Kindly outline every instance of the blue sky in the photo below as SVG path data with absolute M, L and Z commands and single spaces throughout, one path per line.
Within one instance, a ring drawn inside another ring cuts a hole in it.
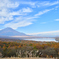
M 0 29 L 7 28 L 5 27 L 10 27 L 20 32 L 21 32 L 28 34 L 33 35 L 36 34 L 34 35 L 40 34 L 44 34 L 42 33 L 46 34 L 48 33 L 51 34 L 49 33 L 53 34 L 52 33 L 56 35 L 56 34 L 59 35 L 58 32 L 59 34 L 59 0 L 0 0 Z

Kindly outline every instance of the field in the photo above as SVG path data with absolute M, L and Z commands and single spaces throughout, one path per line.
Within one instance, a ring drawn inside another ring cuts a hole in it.
M 55 59 L 53 58 L 0 58 L 1 59 Z

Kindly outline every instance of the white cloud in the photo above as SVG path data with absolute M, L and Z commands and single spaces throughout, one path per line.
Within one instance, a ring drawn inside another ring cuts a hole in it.
M 13 12 L 10 12 L 9 15 L 15 16 L 18 15 L 16 16 L 21 15 L 26 15 L 26 13 L 22 11 L 22 8 L 21 10 Z
M 34 20 L 29 19 L 26 17 L 17 17 L 19 18 L 14 18 L 16 19 L 12 22 L 8 23 L 3 26 L 8 27 L 10 27 L 14 29 L 17 29 L 19 27 L 23 27 L 33 24 L 32 21 Z
M 11 0 L 0 0 L 0 8 L 15 8 L 19 6 L 19 3 L 17 2 L 11 2 Z
M 19 2 L 20 6 L 21 4 L 25 5 L 29 5 L 34 8 L 35 7 L 36 7 L 37 2 L 25 1 L 21 1 Z
M 45 6 L 51 6 L 59 4 L 59 1 L 52 2 L 46 1 L 40 3 L 39 2 L 38 7 Z
M 12 16 L 7 16 L 9 17 L 0 17 L 0 24 L 4 24 L 5 21 L 9 21 L 14 19 L 13 18 Z
M 14 11 L 10 10 L 19 6 L 19 3 L 17 2 L 13 2 L 10 0 L 0 0 L 0 5 L 1 3 L 0 8 L 0 24 L 3 24 L 7 21 L 14 20 L 14 16 L 16 16 L 23 15 L 21 16 L 26 15 L 28 14 L 26 13 L 32 12 L 32 9 L 28 7 L 27 8 L 23 8 L 17 11 Z M 10 8 L 11 8 L 11 9 L 10 9 Z
M 16 23 L 11 23 L 13 22 L 6 24 L 5 23 L 5 27 L 10 27 L 14 29 L 17 29 L 19 27 L 24 27 L 32 24 L 32 22 L 29 22 L 28 20 L 28 22 L 24 20 L 25 21 L 23 21 Z
M 55 31 L 50 31 L 44 32 L 34 33 L 30 33 L 27 35 L 36 35 L 41 34 L 45 34 L 50 35 L 48 34 L 53 35 L 55 35 L 53 34 L 59 35 L 59 30 Z
M 55 19 L 55 21 L 59 21 L 59 19 Z
M 9 15 L 13 15 L 11 16 L 18 15 L 27 15 L 27 13 L 32 12 L 32 9 L 28 7 L 27 8 L 23 8 L 18 11 L 12 12 L 11 11 Z
M 23 4 L 29 5 L 34 8 L 38 7 L 42 7 L 46 6 L 44 7 L 48 6 L 47 7 L 59 4 L 59 1 L 50 2 L 48 1 L 38 2 L 40 1 L 33 2 L 29 1 L 25 2 L 27 1 L 21 1 L 18 3 Z
M 11 0 L 0 0 L 0 24 L 4 24 L 5 21 L 13 20 L 13 18 L 12 14 L 10 15 L 11 12 L 10 7 L 12 9 L 18 7 L 20 5 L 16 2 L 12 3 Z
M 14 29 L 17 29 L 19 27 L 23 27 L 33 24 L 30 22 L 25 22 L 21 21 L 23 22 L 13 23 L 9 23 L 4 26 L 6 27 L 10 27 Z
M 40 13 L 35 14 L 35 16 L 39 16 L 48 12 L 52 10 L 54 10 L 54 8 L 50 9 L 47 9 L 43 11 L 38 12 Z
M 31 10 L 28 6 L 27 10 L 26 8 L 23 8 L 23 12 L 32 12 L 32 8 Z

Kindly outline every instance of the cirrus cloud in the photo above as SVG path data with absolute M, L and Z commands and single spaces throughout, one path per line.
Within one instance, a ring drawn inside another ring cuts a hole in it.
M 59 21 L 59 19 L 55 19 L 55 21 Z
M 0 0 L 0 5 L 1 3 L 0 8 L 0 24 L 4 24 L 4 27 L 11 27 L 15 29 L 19 28 L 17 27 L 22 27 L 27 26 L 33 24 L 33 22 L 36 18 L 40 18 L 38 17 L 50 11 L 54 10 L 54 8 L 44 9 L 42 12 L 42 10 L 35 13 L 35 12 L 32 7 L 36 7 L 34 8 L 38 7 L 37 8 L 46 6 L 50 6 L 57 5 L 59 2 L 57 1 L 50 3 L 49 1 L 45 1 L 40 3 L 36 1 L 34 2 L 30 2 L 32 1 L 26 2 L 27 1 L 23 2 L 25 1 L 22 2 L 18 0 L 18 3 L 17 1 L 7 0 Z M 21 6 L 23 7 L 21 9 L 20 5 L 30 5 L 28 6 L 24 6 L 26 7 Z

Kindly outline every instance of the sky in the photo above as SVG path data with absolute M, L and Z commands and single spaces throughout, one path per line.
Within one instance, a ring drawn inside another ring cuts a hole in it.
M 54 35 L 52 34 L 57 35 L 59 35 L 59 0 L 0 0 L 0 30 L 6 28 L 6 27 L 10 27 L 20 32 L 27 33 L 25 34 L 32 35 L 45 34 L 49 34 Z

